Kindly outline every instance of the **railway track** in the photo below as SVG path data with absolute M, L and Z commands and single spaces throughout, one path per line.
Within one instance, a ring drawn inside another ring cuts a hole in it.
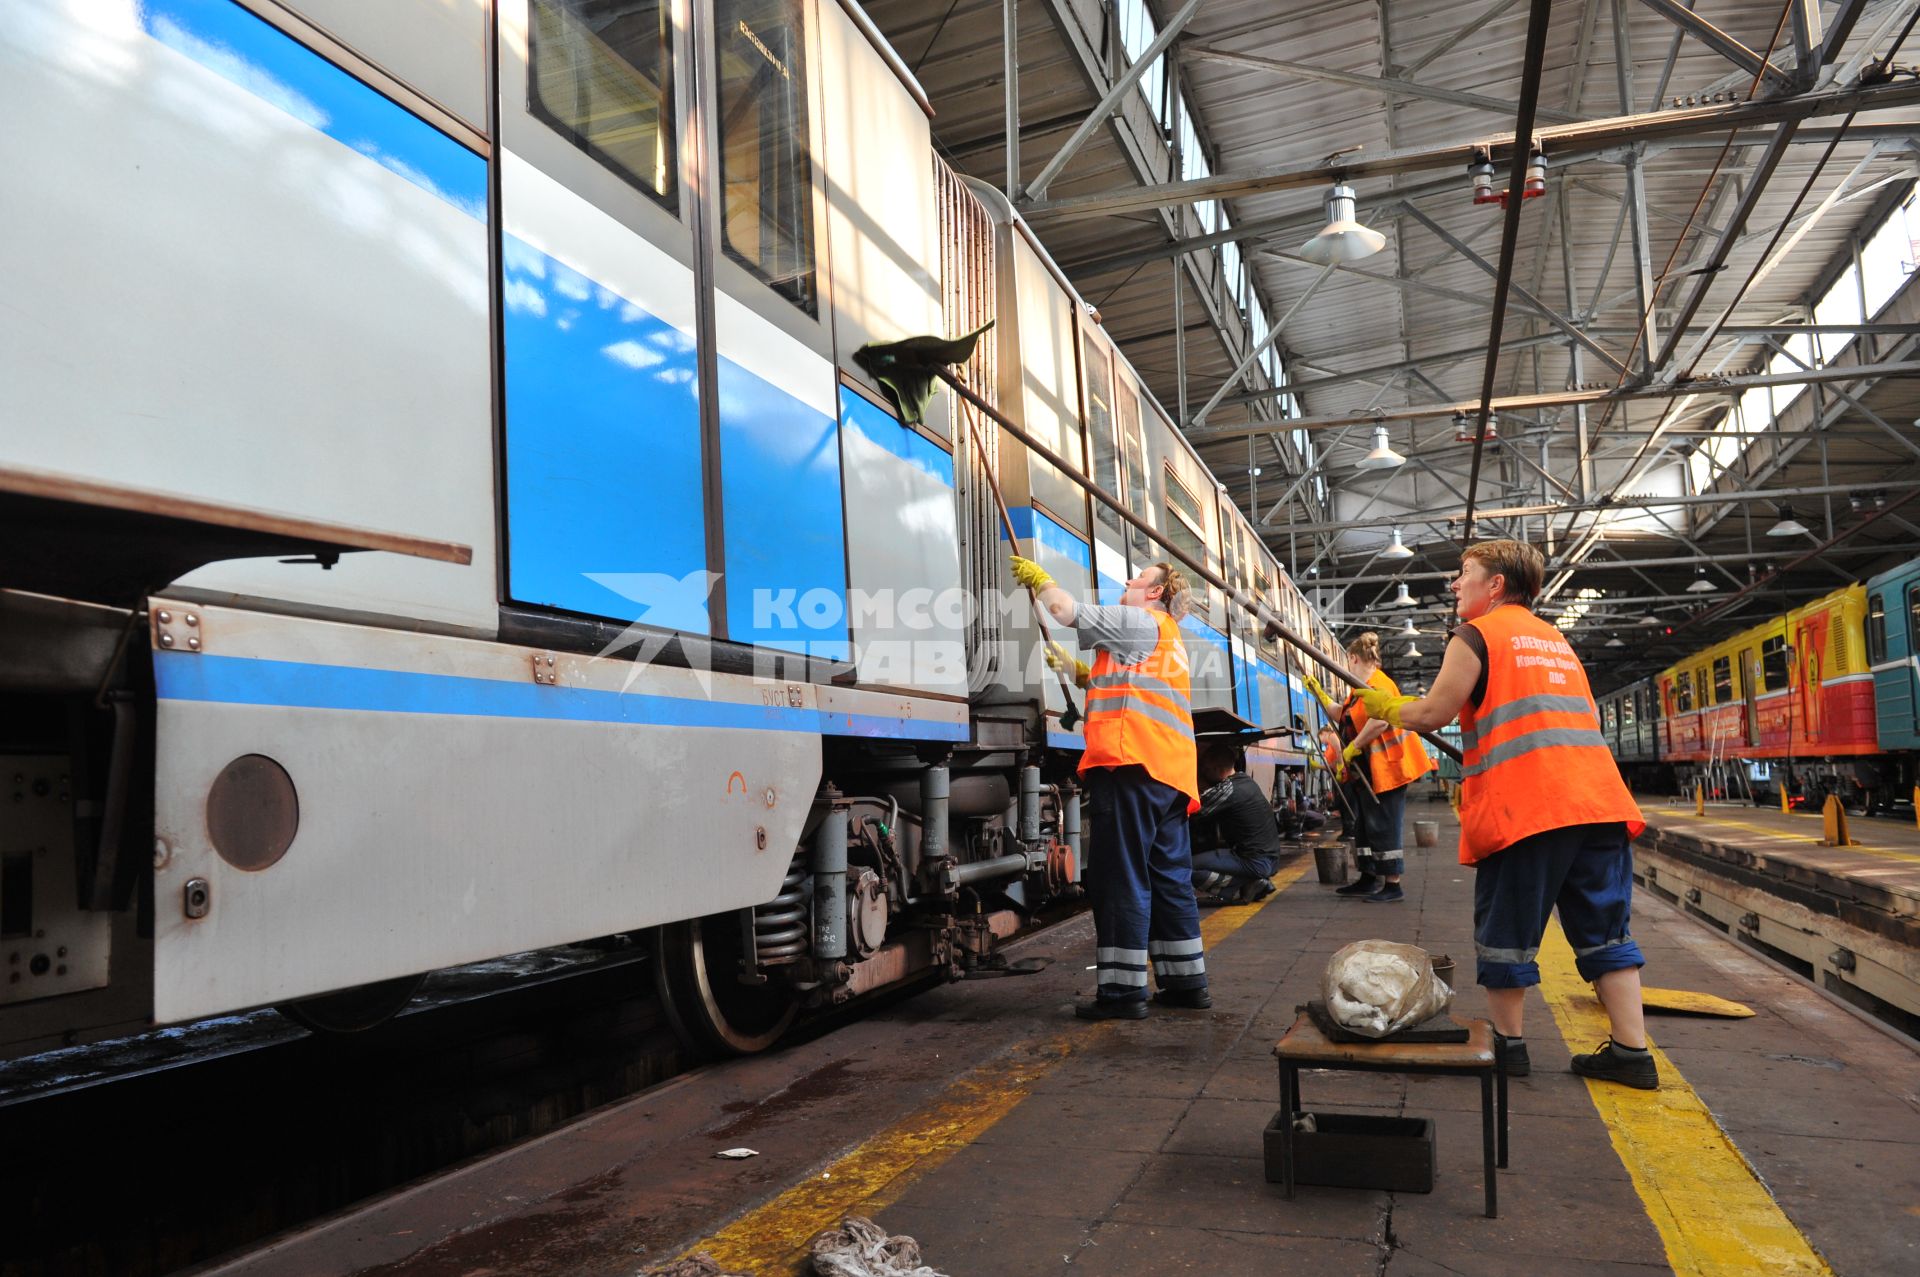
M 550 1130 L 588 1109 L 675 1076 L 690 1063 L 654 997 L 649 960 L 641 949 L 552 951 L 465 968 L 434 978 L 417 1006 L 377 1029 L 353 1036 L 315 1036 L 266 1011 L 0 1064 L 0 1141 L 11 1153 L 0 1177 L 0 1275 L 145 1277 L 176 1271 L 485 1152 Z
M 405 1012 L 375 1029 L 352 1035 L 312 1035 L 272 1011 L 259 1011 L 0 1063 L 0 1145 L 13 1152 L 0 1175 L 0 1277 L 163 1277 L 483 1154 L 555 1129 L 590 1109 L 677 1077 L 698 1062 L 674 1033 L 655 989 L 652 955 L 644 944 L 538 951 L 435 974 Z M 794 1038 L 814 1037 L 926 986 L 911 981 L 861 998 L 795 1027 Z M 1077 905 L 1044 913 L 1020 938 L 1035 937 L 1081 912 Z

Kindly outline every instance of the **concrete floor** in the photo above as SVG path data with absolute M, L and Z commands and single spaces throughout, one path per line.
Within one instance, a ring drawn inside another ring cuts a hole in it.
M 1471 981 L 1471 871 L 1455 864 L 1449 820 L 1438 849 L 1409 852 L 1408 901 L 1384 906 L 1336 898 L 1307 871 L 1261 907 L 1217 910 L 1209 918 L 1213 1011 L 1157 1013 L 1146 1022 L 1089 1026 L 1070 1018 L 1071 998 L 1091 991 L 1092 930 L 1084 917 L 1026 943 L 1020 952 L 1057 959 L 1043 974 L 942 986 L 832 1034 L 766 1056 L 708 1067 L 566 1128 L 216 1267 L 221 1273 L 379 1274 L 383 1277 L 634 1273 L 649 1263 L 704 1245 L 742 1272 L 799 1274 L 806 1238 L 848 1213 L 865 1214 L 920 1241 L 925 1262 L 950 1274 L 1264 1272 L 1388 1275 L 1755 1271 L 1789 1266 L 1739 1249 L 1758 1227 L 1645 1171 L 1633 1132 L 1566 1069 L 1570 1046 L 1537 994 L 1529 997 L 1527 1031 L 1535 1074 L 1512 1084 L 1512 1165 L 1500 1174 L 1501 1218 L 1483 1219 L 1477 1084 L 1465 1079 L 1307 1073 L 1302 1083 L 1307 1106 L 1429 1115 L 1437 1122 L 1439 1176 L 1431 1195 L 1304 1187 L 1291 1203 L 1263 1178 L 1260 1132 L 1278 1104 L 1272 1045 L 1317 986 L 1328 956 L 1354 938 L 1391 937 L 1453 955 Z M 1680 1107 L 1689 1085 L 1726 1133 L 1703 1141 L 1701 1165 L 1717 1157 L 1745 1179 L 1791 1243 L 1846 1275 L 1920 1272 L 1920 1053 L 1642 892 L 1633 929 L 1648 957 L 1647 983 L 1716 993 L 1751 1005 L 1758 1015 L 1742 1021 L 1658 1018 L 1649 1027 L 1672 1067 L 1657 1102 Z M 1468 983 L 1455 1011 L 1483 1015 L 1484 998 Z M 714 1152 L 739 1145 L 759 1150 L 745 1161 L 715 1160 Z M 1445 807 L 1414 802 L 1408 820 L 1444 817 Z

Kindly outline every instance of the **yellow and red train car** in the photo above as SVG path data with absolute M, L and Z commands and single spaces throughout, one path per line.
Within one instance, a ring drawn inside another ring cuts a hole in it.
M 1660 713 L 1659 756 L 1673 766 L 1684 788 L 1716 764 L 1738 761 L 1765 764 L 1748 770 L 1758 798 L 1772 793 L 1782 767 L 1794 772 L 1794 792 L 1849 791 L 1853 768 L 1843 761 L 1878 754 L 1873 680 L 1865 640 L 1866 593 L 1854 583 L 1690 655 L 1654 677 Z

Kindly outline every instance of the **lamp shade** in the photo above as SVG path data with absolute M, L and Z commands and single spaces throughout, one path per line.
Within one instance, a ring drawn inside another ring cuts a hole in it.
M 1707 577 L 1702 569 L 1696 579 L 1686 587 L 1686 592 L 1699 594 L 1717 591 L 1718 587 Z
M 1341 184 L 1331 188 L 1327 201 L 1328 224 L 1300 248 L 1299 255 L 1318 264 L 1325 265 L 1358 260 L 1375 254 L 1384 247 L 1385 236 L 1354 221 L 1355 194 L 1351 187 Z
M 1411 607 L 1417 605 L 1417 601 L 1411 596 L 1405 583 L 1402 582 L 1398 584 L 1396 596 L 1384 605 L 1390 607 Z
M 1607 648 L 1623 648 L 1628 645 L 1616 635 L 1610 637 L 1603 646 Z
M 1795 518 L 1791 506 L 1783 505 L 1780 509 L 1779 519 L 1765 534 L 1770 537 L 1783 537 L 1807 535 L 1809 530 Z
M 1403 618 L 1403 623 L 1398 633 L 1403 636 L 1411 637 L 1417 635 L 1418 632 L 1411 617 Z
M 1380 557 L 1386 559 L 1405 559 L 1413 557 L 1413 551 L 1404 545 L 1400 528 L 1393 528 L 1391 543 L 1380 552 Z
M 1405 463 L 1406 458 L 1392 449 L 1389 443 L 1386 425 L 1377 425 L 1375 429 L 1375 447 L 1357 463 L 1359 468 L 1365 470 L 1374 470 L 1395 468 Z
M 1410 642 L 1405 650 L 1404 655 L 1409 658 L 1419 658 L 1421 655 L 1416 643 Z

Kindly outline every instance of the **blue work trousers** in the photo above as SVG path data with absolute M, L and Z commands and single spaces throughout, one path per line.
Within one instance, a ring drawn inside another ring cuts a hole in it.
M 1230 848 L 1217 848 L 1193 853 L 1191 860 L 1194 873 L 1218 873 L 1242 882 L 1270 878 L 1274 871 L 1274 861 L 1265 857 L 1247 857 Z
M 1610 971 L 1644 966 L 1645 958 L 1629 932 L 1632 891 L 1632 849 L 1624 823 L 1606 823 L 1564 827 L 1531 835 L 1476 863 L 1474 910 L 1478 984 L 1490 988 L 1526 988 L 1541 983 L 1536 957 L 1551 914 L 1557 911 L 1564 934 L 1574 952 L 1579 976 L 1589 982 Z
M 1197 906 L 1193 886 L 1186 795 L 1150 777 L 1142 766 L 1091 769 L 1082 776 L 1088 791 L 1088 858 L 1085 883 L 1091 902 L 1096 932 L 1098 999 L 1136 1002 L 1148 997 L 1148 966 L 1162 989 L 1202 989 L 1207 982 Z
M 1399 876 L 1404 870 L 1403 831 L 1405 804 L 1408 786 L 1403 785 L 1392 789 L 1376 792 L 1371 799 L 1363 795 L 1360 799 L 1364 830 L 1363 842 L 1371 851 L 1371 872 L 1378 875 Z

